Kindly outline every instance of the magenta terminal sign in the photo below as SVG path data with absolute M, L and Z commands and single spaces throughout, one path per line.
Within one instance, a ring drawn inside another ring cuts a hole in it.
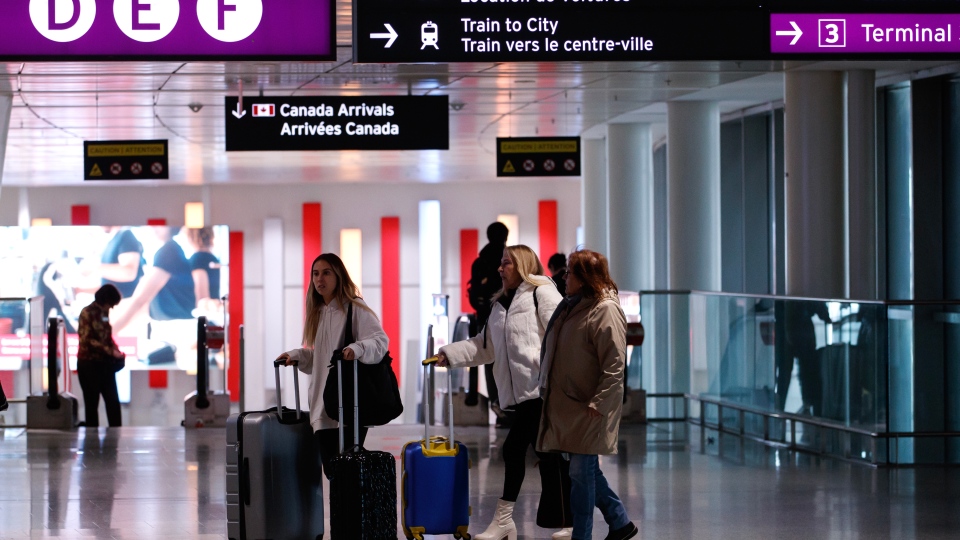
M 334 0 L 3 0 L 3 8 L 0 12 L 0 58 L 11 60 L 136 59 L 255 59 L 260 58 L 326 60 L 335 60 Z
M 770 43 L 772 53 L 827 54 L 841 54 L 848 53 L 865 54 L 960 53 L 960 14 L 858 14 L 771 14 L 770 19 Z

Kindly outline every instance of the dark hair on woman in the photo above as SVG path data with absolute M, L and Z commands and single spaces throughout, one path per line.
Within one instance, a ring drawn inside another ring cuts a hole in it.
M 105 284 L 96 291 L 94 297 L 95 302 L 100 305 L 112 307 L 117 305 L 122 298 L 122 295 L 117 288 L 117 287 L 112 284 Z
M 592 297 L 616 296 L 618 292 L 617 286 L 610 276 L 608 262 L 606 258 L 598 252 L 582 249 L 569 254 L 567 266 L 570 272 L 581 282 L 582 295 Z

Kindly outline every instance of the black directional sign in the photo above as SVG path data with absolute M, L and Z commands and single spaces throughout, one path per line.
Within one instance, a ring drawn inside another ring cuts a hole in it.
M 580 137 L 525 137 L 523 138 L 497 138 L 497 176 L 579 176 L 581 172 Z
M 131 180 L 168 179 L 168 140 L 124 140 L 120 141 L 84 141 L 84 180 Z
M 394 0 L 354 0 L 354 51 L 358 62 L 383 63 L 441 62 L 732 60 L 758 60 L 799 58 L 948 58 L 960 53 L 960 21 L 942 19 L 949 14 L 960 14 L 959 0 L 461 0 L 404 0 L 400 10 Z M 931 42 L 924 45 L 902 46 L 906 39 Z M 938 29 L 943 31 L 945 43 L 935 43 Z M 947 27 L 957 26 L 952 41 Z M 900 39 L 900 45 L 878 45 Z M 930 14 L 927 20 L 915 14 Z M 850 38 L 841 40 L 844 30 Z M 851 12 L 863 17 L 847 17 Z
M 449 149 L 449 116 L 447 96 L 315 96 L 308 97 L 273 96 L 245 97 L 242 102 L 236 97 L 225 97 L 226 121 L 226 151 L 341 150 L 398 150 Z

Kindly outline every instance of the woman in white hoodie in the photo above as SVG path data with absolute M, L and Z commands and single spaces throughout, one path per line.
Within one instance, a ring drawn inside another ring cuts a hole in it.
M 313 262 L 311 275 L 312 285 L 306 297 L 306 313 L 302 341 L 304 347 L 282 353 L 277 359 L 286 361 L 287 365 L 297 362 L 300 371 L 310 376 L 308 398 L 311 424 L 318 438 L 324 474 L 330 477 L 330 460 L 339 454 L 338 422 L 326 414 L 323 404 L 323 393 L 333 352 L 342 349 L 344 360 L 374 364 L 380 362 L 388 349 L 388 339 L 376 315 L 361 298 L 357 287 L 350 277 L 341 259 L 336 254 L 326 253 L 318 256 Z M 355 343 L 344 343 L 347 309 L 353 303 L 352 327 Z M 353 427 L 346 425 L 344 441 L 353 441 Z M 359 429 L 359 442 L 363 444 L 367 431 L 366 426 Z
M 491 313 L 484 329 L 472 338 L 442 347 L 438 352 L 440 366 L 465 367 L 494 363 L 494 374 L 502 408 L 515 410 L 514 419 L 502 449 L 505 466 L 503 494 L 499 501 L 492 521 L 484 532 L 476 536 L 475 540 L 517 540 L 517 529 L 511 515 L 525 475 L 525 458 L 528 448 L 534 445 L 538 432 L 543 404 L 539 392 L 541 342 L 547 325 L 561 297 L 550 277 L 545 276 L 542 264 L 532 249 L 522 244 L 505 248 L 499 269 L 503 287 L 494 297 Z M 569 496 L 570 489 L 569 466 L 558 454 L 538 452 L 542 489 L 536 524 L 545 528 L 564 528 L 553 535 L 554 539 L 570 539 L 572 521 Z

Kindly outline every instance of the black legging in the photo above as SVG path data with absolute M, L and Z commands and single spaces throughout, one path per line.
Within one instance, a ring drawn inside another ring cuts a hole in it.
M 98 411 L 100 397 L 102 394 L 109 426 L 118 427 L 122 425 L 120 404 L 115 373 L 112 367 L 103 362 L 95 360 L 82 360 L 77 362 L 77 372 L 84 399 L 85 409 L 85 426 L 90 427 L 99 427 L 99 415 Z
M 323 471 L 329 481 L 332 471 L 332 459 L 340 454 L 339 447 L 339 428 L 333 428 L 331 429 L 322 429 L 315 432 L 320 451 Z M 344 445 L 345 449 L 351 448 L 354 444 L 353 427 L 347 425 L 344 429 Z M 361 427 L 359 434 L 359 444 L 363 446 L 368 429 L 367 427 Z
M 505 465 L 503 500 L 513 502 L 517 500 L 525 475 L 527 447 L 535 446 L 540 425 L 543 403 L 542 399 L 535 398 L 513 406 L 514 419 L 502 448 Z M 551 528 L 572 526 L 572 516 L 569 509 L 570 480 L 569 475 L 569 464 L 557 453 L 535 452 L 540 461 L 538 467 L 541 479 L 542 492 L 537 517 L 537 526 Z

